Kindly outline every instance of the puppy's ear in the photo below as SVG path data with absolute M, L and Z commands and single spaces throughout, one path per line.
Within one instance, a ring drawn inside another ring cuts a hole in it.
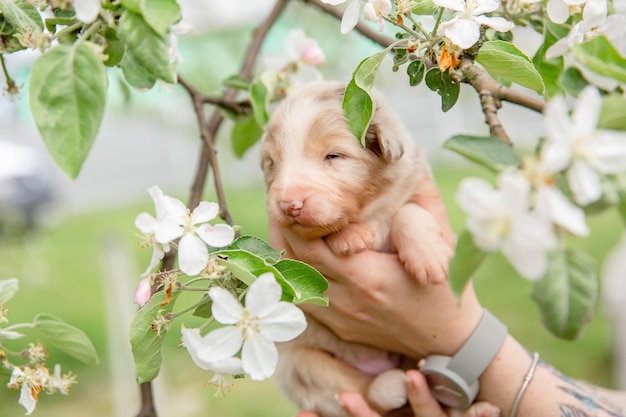
M 404 151 L 404 147 L 397 138 L 395 138 L 393 134 L 394 130 L 390 130 L 384 129 L 382 125 L 373 120 L 369 126 L 365 136 L 365 148 L 371 151 L 388 164 L 392 164 L 402 157 Z

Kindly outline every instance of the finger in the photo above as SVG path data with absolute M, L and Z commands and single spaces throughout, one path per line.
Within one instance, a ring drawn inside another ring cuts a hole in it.
M 337 279 L 340 277 L 353 278 L 358 271 L 368 271 L 368 276 L 384 276 L 396 274 L 406 275 L 409 280 L 408 275 L 401 263 L 395 254 L 384 253 L 373 251 L 367 251 L 347 256 L 343 256 L 335 255 L 324 241 L 320 239 L 304 239 L 286 229 L 282 231 L 289 245 L 298 259 L 310 264 L 315 267 L 328 278 L 333 279 Z
M 339 400 L 347 412 L 351 417 L 382 417 L 377 412 L 370 408 L 364 399 L 361 394 L 354 392 L 342 392 L 339 396 Z
M 410 370 L 406 372 L 407 382 L 407 393 L 408 399 L 415 416 L 424 417 L 445 417 L 446 414 L 441 406 L 432 395 L 428 386 L 428 384 L 423 374 L 415 370 Z
M 432 176 L 429 172 L 425 172 L 424 178 L 418 185 L 413 201 L 434 216 L 442 231 L 443 236 L 446 242 L 453 247 L 454 241 L 454 235 L 449 223 L 447 211 L 439 190 L 433 180 Z

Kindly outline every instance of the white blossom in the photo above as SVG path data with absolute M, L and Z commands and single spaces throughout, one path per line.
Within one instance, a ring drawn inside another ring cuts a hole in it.
M 385 25 L 385 21 L 383 17 L 389 15 L 391 12 L 391 4 L 390 0 L 369 0 L 364 7 L 364 16 L 365 20 L 376 23 L 379 23 L 379 31 L 383 32 Z
M 346 1 L 350 1 L 343 14 L 341 24 L 341 33 L 345 34 L 350 32 L 357 25 L 360 13 L 360 0 L 320 0 L 324 3 L 332 5 L 337 5 L 345 3 Z
M 76 18 L 80 21 L 84 23 L 91 23 L 95 21 L 99 14 L 102 6 L 101 0 L 73 0 L 74 10 L 75 10 Z
M 164 245 L 180 237 L 178 244 L 178 263 L 182 272 L 188 275 L 195 275 L 201 272 L 206 266 L 209 258 L 207 244 L 214 247 L 224 247 L 234 240 L 234 231 L 229 225 L 223 224 L 212 225 L 207 223 L 215 218 L 220 210 L 216 203 L 203 201 L 191 212 L 180 200 L 167 196 L 163 197 L 164 216 L 163 220 L 158 222 L 155 231 L 155 238 L 157 242 Z
M 502 172 L 498 178 L 498 188 L 494 189 L 486 180 L 469 177 L 462 181 L 457 196 L 458 205 L 468 213 L 467 228 L 472 235 L 475 244 L 484 251 L 500 250 L 522 277 L 532 280 L 537 280 L 544 276 L 548 267 L 547 251 L 556 247 L 557 241 L 550 223 L 543 217 L 529 211 L 530 183 L 522 177 L 508 172 Z
M 548 138 L 542 149 L 542 163 L 546 169 L 556 172 L 565 170 L 567 179 L 575 200 L 579 205 L 584 206 L 600 199 L 602 192 L 602 175 L 619 173 L 626 170 L 626 132 L 596 129 L 603 102 L 599 93 L 593 86 L 587 86 L 580 94 L 570 118 L 565 101 L 562 97 L 558 96 L 547 103 L 544 115 L 544 123 Z
M 165 206 L 164 195 L 161 189 L 157 186 L 152 186 L 147 190 L 153 200 L 155 208 L 156 218 L 148 213 L 140 213 L 135 220 L 135 225 L 143 234 L 143 238 L 142 247 L 148 247 L 152 246 L 153 250 L 152 256 L 149 264 L 142 276 L 148 275 L 157 265 L 163 258 L 166 251 L 167 253 L 170 249 L 168 242 L 163 244 L 156 241 L 155 234 L 159 223 L 163 221 L 166 215 Z
M 279 356 L 274 342 L 286 342 L 298 336 L 306 328 L 306 321 L 303 312 L 293 304 L 280 301 L 282 290 L 271 273 L 265 273 L 258 277 L 250 286 L 246 295 L 244 307 L 229 291 L 222 288 L 215 287 L 208 291 L 213 303 L 212 312 L 216 321 L 226 325 L 210 332 L 203 337 L 191 330 L 184 332 L 183 341 L 195 363 L 204 369 L 215 370 L 217 365 L 224 365 L 226 360 L 234 364 L 231 360 L 241 349 L 241 367 L 254 380 L 261 380 L 272 376 Z
M 570 8 L 572 7 L 581 6 L 585 4 L 586 0 L 548 0 L 546 9 L 548 16 L 550 20 L 556 23 L 563 23 L 569 18 L 570 14 Z
M 487 26 L 501 32 L 509 31 L 513 27 L 513 23 L 501 17 L 487 17 L 485 13 L 493 12 L 499 8 L 501 4 L 499 0 L 433 0 L 436 5 L 459 12 L 452 19 L 441 23 L 439 27 L 439 33 L 446 37 L 454 44 L 463 49 L 469 48 L 477 42 L 480 36 L 480 25 Z
M 21 388 L 18 403 L 24 407 L 26 411 L 26 415 L 32 414 L 36 407 L 40 391 L 41 392 L 47 384 L 49 376 L 48 370 L 43 367 L 35 368 L 25 367 L 22 369 L 18 367 L 14 367 L 9 381 L 6 387 L 13 389 L 19 389 Z

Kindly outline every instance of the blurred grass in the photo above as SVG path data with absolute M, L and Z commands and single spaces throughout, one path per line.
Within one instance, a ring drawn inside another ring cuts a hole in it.
M 119 382 L 111 379 L 111 358 L 127 355 L 128 351 L 109 351 L 106 317 L 107 311 L 128 305 L 129 300 L 103 297 L 111 292 L 109 286 L 116 285 L 103 267 L 103 252 L 107 242 L 114 241 L 129 254 L 137 269 L 129 288 L 133 289 L 139 279 L 138 275 L 149 260 L 150 251 L 138 248 L 133 220 L 140 211 L 154 212 L 147 194 L 142 205 L 77 215 L 22 238 L 0 238 L 0 279 L 16 276 L 20 279 L 20 292 L 9 304 L 11 323 L 31 320 L 35 314 L 42 312 L 53 314 L 85 331 L 94 343 L 101 357 L 100 365 L 87 367 L 51 347 L 51 363 L 62 362 L 64 371 L 71 370 L 78 375 L 79 383 L 73 389 L 70 398 L 42 396 L 35 415 L 50 417 L 82 416 L 89 409 L 89 416 L 114 416 L 112 393 Z M 540 352 L 542 358 L 570 376 L 605 386 L 611 386 L 612 331 L 610 323 L 600 307 L 582 338 L 574 342 L 558 340 L 544 330 L 531 297 L 532 284 L 522 279 L 498 256 L 492 256 L 481 268 L 474 281 L 477 292 L 483 304 L 507 324 L 510 332 L 530 350 Z M 213 399 L 214 388 L 202 386 L 211 375 L 196 368 L 185 353 L 177 349 L 178 336 L 174 330 L 167 338 L 162 376 L 158 378 L 157 393 L 160 416 L 290 416 L 296 410 L 279 395 L 272 382 L 257 383 L 237 380 L 232 394 L 224 398 Z M 263 188 L 228 190 L 227 195 L 230 212 L 245 234 L 255 235 L 265 239 L 267 235 Z M 600 260 L 619 238 L 623 227 L 614 213 L 606 213 L 589 220 L 595 233 L 589 238 L 574 243 Z M 436 178 L 448 207 L 453 228 L 457 232 L 462 230 L 464 217 L 453 201 L 459 180 L 468 174 L 468 169 L 459 169 L 456 163 L 435 168 Z M 17 405 L 18 392 L 0 389 L 0 416 L 10 417 L 24 415 L 23 409 Z M 134 399 L 126 403 L 125 415 L 136 415 L 136 395 L 132 392 Z M 117 337 L 126 338 L 127 328 L 116 328 Z M 0 377 L 0 384 L 6 384 L 6 377 Z M 484 171 L 474 171 L 479 175 L 485 175 Z

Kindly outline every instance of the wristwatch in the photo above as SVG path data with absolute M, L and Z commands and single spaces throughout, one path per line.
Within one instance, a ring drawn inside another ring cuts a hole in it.
M 478 379 L 495 357 L 503 343 L 508 332 L 506 326 L 496 319 L 488 310 L 484 309 L 481 320 L 470 337 L 461 349 L 452 357 L 437 355 L 429 355 L 419 369 L 427 378 L 433 396 L 441 403 L 449 407 L 463 409 L 469 407 L 477 396 L 479 389 L 479 383 Z

